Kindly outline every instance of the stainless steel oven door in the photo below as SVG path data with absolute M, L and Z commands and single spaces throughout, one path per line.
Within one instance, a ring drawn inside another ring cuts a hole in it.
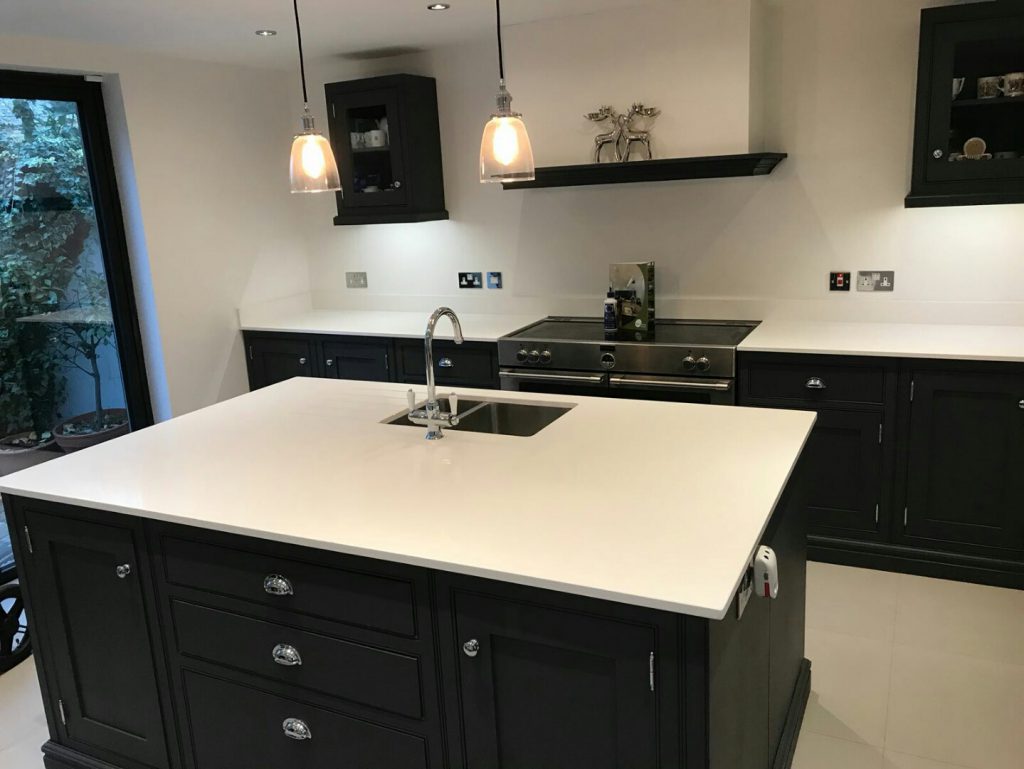
M 609 379 L 610 388 L 614 397 L 661 401 L 727 405 L 735 405 L 735 394 L 734 379 L 718 379 L 684 378 L 660 376 L 626 375 L 612 375 Z
M 567 372 L 502 369 L 499 373 L 502 390 L 539 393 L 593 396 L 608 396 L 608 375 Z

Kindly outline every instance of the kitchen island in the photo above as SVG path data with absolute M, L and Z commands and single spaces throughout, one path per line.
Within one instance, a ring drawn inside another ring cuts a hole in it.
M 379 769 L 556 767 L 764 769 L 789 766 L 809 685 L 809 666 L 803 658 L 804 538 L 799 489 L 788 483 L 815 419 L 810 413 L 460 390 L 463 399 L 550 403 L 569 410 L 531 438 L 448 430 L 445 441 L 423 441 L 423 428 L 385 423 L 406 410 L 405 386 L 296 378 L 1 480 L 0 484 L 24 575 L 51 738 L 43 749 L 49 768 L 86 767 L 228 769 L 261 766 L 347 766 Z M 761 544 L 774 548 L 779 564 L 779 597 L 741 599 L 753 556 Z

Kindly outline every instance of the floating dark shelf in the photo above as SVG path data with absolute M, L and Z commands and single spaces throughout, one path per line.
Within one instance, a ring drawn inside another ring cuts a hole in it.
M 360 147 L 352 149 L 353 154 L 382 153 L 385 152 L 390 152 L 391 149 L 389 145 L 379 147 Z
M 521 189 L 631 183 L 767 175 L 786 157 L 787 153 L 755 153 L 751 154 L 662 159 L 616 163 L 601 163 L 537 168 L 535 181 L 502 183 L 505 189 Z
M 979 99 L 970 99 L 958 100 L 951 102 L 954 109 L 969 107 L 1003 105 L 1024 105 L 1024 97 L 995 97 L 997 98 Z

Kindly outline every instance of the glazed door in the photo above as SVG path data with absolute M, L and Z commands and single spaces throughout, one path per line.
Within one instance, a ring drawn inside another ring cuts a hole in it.
M 68 745 L 115 763 L 118 755 L 157 769 L 168 768 L 168 752 L 157 686 L 156 669 L 134 531 L 130 528 L 60 517 L 27 509 L 24 514 L 31 548 L 26 578 L 40 621 L 40 635 L 46 645 L 45 667 L 51 680 L 51 693 L 58 701 L 53 703 Z
M 653 769 L 658 766 L 657 713 L 650 659 L 657 645 L 654 628 L 469 593 L 455 594 L 455 620 L 467 769 Z
M 382 89 L 349 94 L 331 101 L 332 120 L 340 137 L 347 137 L 348 141 L 341 140 L 339 158 L 343 194 L 339 202 L 345 207 L 366 208 L 404 206 L 407 202 L 406 166 L 401 131 L 398 91 L 394 89 Z

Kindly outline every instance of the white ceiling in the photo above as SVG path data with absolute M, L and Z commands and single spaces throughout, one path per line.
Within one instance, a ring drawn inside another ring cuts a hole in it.
M 119 45 L 177 56 L 260 66 L 284 67 L 293 64 L 296 56 L 292 0 L 3 0 L 0 4 L 0 35 L 55 37 Z M 494 27 L 494 4 L 492 0 L 450 0 L 450 10 L 432 13 L 425 8 L 430 0 L 298 0 L 307 57 L 326 56 L 396 48 L 424 48 L 488 34 Z M 502 7 L 503 23 L 510 24 L 654 4 L 660 0 L 505 0 Z M 278 29 L 278 36 L 260 39 L 253 33 L 260 28 Z M 624 32 L 628 35 L 628 18 L 624 18 Z

